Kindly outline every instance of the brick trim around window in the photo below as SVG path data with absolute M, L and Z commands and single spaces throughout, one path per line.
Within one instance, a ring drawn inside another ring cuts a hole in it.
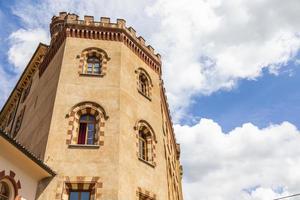
M 101 146 L 105 145 L 104 144 L 104 134 L 105 122 L 108 118 L 108 117 L 103 107 L 98 104 L 94 102 L 81 102 L 73 107 L 70 112 L 67 116 L 69 119 L 68 123 L 68 127 L 66 143 L 68 145 L 76 145 L 78 141 L 79 127 L 79 120 L 81 115 L 86 114 L 90 114 L 95 116 L 96 120 L 96 126 L 95 141 L 94 145 Z
M 149 100 L 151 101 L 152 92 L 153 86 L 152 80 L 151 80 L 150 76 L 146 70 L 142 68 L 139 68 L 135 70 L 136 75 L 137 87 L 138 92 Z M 146 91 L 144 91 L 141 89 L 140 76 L 143 75 L 147 78 L 148 84 L 146 87 L 147 87 Z
M 107 64 L 110 59 L 105 51 L 99 48 L 93 47 L 89 47 L 91 48 L 84 49 L 81 54 L 80 56 L 79 65 L 79 72 L 78 70 L 79 75 L 94 76 L 105 76 L 107 72 Z M 89 74 L 85 72 L 85 68 L 87 64 L 87 60 L 89 56 L 93 56 L 92 55 L 97 57 L 100 61 L 101 67 L 100 74 Z
M 87 190 L 91 192 L 91 199 L 96 200 L 100 200 L 101 196 L 101 191 L 103 187 L 103 183 L 100 181 L 100 177 L 94 176 L 93 177 L 87 176 L 76 176 L 72 177 L 66 176 L 57 177 L 59 178 L 56 192 L 57 191 L 55 198 L 57 200 L 69 200 L 69 191 L 72 190 Z
M 16 198 L 18 194 L 18 190 L 21 189 L 21 184 L 20 180 L 17 180 L 16 177 L 16 173 L 14 171 L 10 170 L 8 174 L 7 172 L 7 175 L 5 170 L 1 171 L 0 172 L 0 181 L 6 180 L 10 182 L 14 188 L 12 189 L 14 189 L 14 193 L 15 197 Z
M 139 160 L 140 160 L 148 164 L 153 167 L 157 166 L 156 165 L 156 161 L 155 163 L 156 157 L 156 146 L 157 142 L 154 130 L 153 129 L 150 125 L 149 123 L 144 120 L 138 120 L 134 127 L 136 138 L 136 150 L 137 148 L 136 154 Z M 145 159 L 140 158 L 139 140 L 140 134 L 139 136 L 140 132 L 141 131 L 145 132 L 143 133 L 150 136 L 148 140 L 147 138 L 147 154 L 148 160 L 143 160 Z
M 158 200 L 156 194 L 154 194 L 154 193 L 140 187 L 138 187 L 136 194 L 137 200 Z

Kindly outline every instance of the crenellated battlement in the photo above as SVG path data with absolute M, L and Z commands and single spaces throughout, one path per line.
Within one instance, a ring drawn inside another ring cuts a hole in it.
M 106 40 L 118 41 L 122 42 L 144 61 L 148 65 L 154 70 L 161 75 L 161 58 L 160 54 L 155 53 L 154 49 L 151 45 L 147 45 L 145 40 L 142 36 L 137 36 L 136 31 L 131 27 L 126 27 L 126 21 L 123 19 L 117 19 L 115 23 L 112 23 L 108 17 L 101 17 L 99 21 L 95 21 L 93 16 L 84 16 L 84 20 L 80 20 L 78 15 L 64 12 L 60 12 L 58 16 L 53 16 L 52 21 L 50 25 L 51 40 L 51 44 L 55 43 L 61 32 L 67 37 L 73 37 L 93 39 Z

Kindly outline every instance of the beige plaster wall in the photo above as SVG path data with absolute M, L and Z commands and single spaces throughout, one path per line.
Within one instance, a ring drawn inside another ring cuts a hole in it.
M 159 84 L 160 82 L 158 73 L 156 73 L 125 46 L 122 46 L 121 82 L 120 87 L 121 91 L 120 100 L 120 116 L 121 120 L 120 133 L 120 142 L 119 177 L 120 181 L 119 188 L 119 199 L 130 200 L 135 199 L 137 188 L 140 187 L 157 195 L 157 199 L 167 199 L 167 190 L 166 167 L 164 157 L 161 117 L 161 108 Z M 135 130 L 133 128 L 137 121 L 142 119 L 145 120 L 153 127 L 157 139 L 156 150 L 156 156 L 155 161 L 157 165 L 154 167 L 148 165 L 138 159 L 136 153 L 137 151 Z M 139 68 L 143 68 L 149 74 L 153 84 L 152 91 L 151 102 L 137 91 L 137 77 L 135 71 Z
M 46 70 L 40 78 L 38 71 L 34 74 L 30 92 L 25 101 L 19 105 L 18 111 L 16 116 L 20 116 L 19 115 L 22 109 L 26 106 L 21 128 L 17 134 L 16 139 L 37 156 L 43 159 L 46 146 L 47 142 L 47 137 L 49 130 L 54 102 L 56 96 L 56 92 L 57 86 L 64 49 L 64 43 L 58 51 Z
M 119 145 L 118 139 L 119 131 L 119 112 L 120 108 L 119 104 L 120 64 L 120 50 L 121 44 L 118 42 L 112 42 L 96 40 L 67 38 L 57 92 L 51 124 L 45 158 L 46 163 L 58 172 L 60 176 L 67 176 L 71 177 L 80 176 L 99 176 L 104 188 L 102 194 L 103 199 L 117 199 L 118 177 L 118 159 L 119 155 L 118 151 Z M 65 118 L 73 106 L 84 101 L 91 101 L 100 104 L 105 110 L 109 117 L 105 125 L 105 133 L 104 146 L 95 149 L 81 148 L 70 148 L 66 143 L 69 118 Z M 89 47 L 97 47 L 106 51 L 111 59 L 107 65 L 107 74 L 103 77 L 80 76 L 78 73 L 80 59 L 76 57 L 83 52 L 81 51 Z M 55 190 L 46 189 L 45 193 L 50 193 L 45 198 L 43 194 L 40 199 L 47 199 L 52 200 L 55 195 Z M 53 185 L 61 183 L 50 183 Z
M 58 175 L 48 184 L 41 183 L 46 186 L 38 196 L 39 200 L 52 200 L 59 196 L 64 182 L 64 177 L 89 177 L 98 176 L 103 184 L 101 191 L 101 199 L 112 200 L 131 200 L 136 198 L 136 192 L 138 187 L 156 194 L 158 199 L 164 200 L 168 199 L 168 189 L 167 168 L 164 147 L 163 122 L 161 110 L 160 82 L 159 75 L 155 72 L 134 54 L 121 42 L 73 38 L 66 38 L 65 47 L 57 53 L 56 57 L 62 59 L 61 64 L 49 66 L 45 73 L 52 68 L 59 75 L 56 93 L 51 102 L 54 102 L 52 116 L 48 114 L 50 127 L 44 159 L 47 165 L 56 171 Z M 69 119 L 67 115 L 73 106 L 83 101 L 91 101 L 100 104 L 105 110 L 109 118 L 105 123 L 104 138 L 104 145 L 94 149 L 82 147 L 71 148 L 66 144 Z M 146 120 L 153 128 L 157 138 L 155 161 L 157 165 L 152 167 L 138 160 L 137 155 L 136 136 L 133 128 L 136 122 L 141 119 Z M 80 55 L 83 50 L 90 47 L 96 47 L 105 50 L 110 58 L 107 64 L 107 72 L 104 77 L 82 76 L 78 74 Z M 151 102 L 137 91 L 137 82 L 135 70 L 140 67 L 144 68 L 151 77 L 153 84 Z

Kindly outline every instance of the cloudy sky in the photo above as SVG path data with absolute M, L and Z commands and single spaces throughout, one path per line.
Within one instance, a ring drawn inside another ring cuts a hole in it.
M 52 16 L 60 11 L 74 12 L 81 16 L 86 15 L 94 15 L 97 20 L 102 16 L 126 19 L 128 25 L 133 26 L 163 57 L 163 74 L 173 117 L 177 139 L 181 144 L 184 169 L 184 179 L 183 183 L 185 200 L 270 200 L 282 196 L 300 193 L 300 91 L 300 0 L 294 0 L 143 0 L 88 0 L 0 0 L 0 85 L 0 105 L 2 106 L 39 42 L 49 43 L 49 23 Z

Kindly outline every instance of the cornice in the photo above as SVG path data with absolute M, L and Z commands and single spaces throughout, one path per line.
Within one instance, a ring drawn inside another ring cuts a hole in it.
M 146 46 L 146 42 L 142 36 L 137 37 L 136 32 L 132 27 L 126 27 L 126 21 L 123 19 L 117 19 L 116 23 L 111 23 L 109 18 L 105 17 L 101 17 L 99 21 L 94 21 L 94 17 L 90 16 L 84 16 L 84 20 L 79 20 L 78 16 L 74 14 L 70 14 L 65 12 L 61 12 L 58 16 L 54 16 L 50 25 L 50 30 L 52 38 L 50 49 L 55 44 L 61 45 L 62 42 L 58 42 L 62 37 L 63 41 L 66 37 L 82 38 L 99 40 L 103 40 L 123 42 L 126 46 L 142 60 L 152 69 L 161 76 L 161 57 L 159 54 L 155 54 L 153 46 L 147 45 Z

